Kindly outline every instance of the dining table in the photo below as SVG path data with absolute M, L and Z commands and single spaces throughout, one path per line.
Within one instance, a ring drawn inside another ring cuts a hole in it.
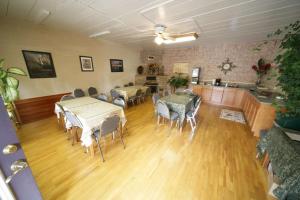
M 82 97 L 69 100 L 57 102 L 55 105 L 55 112 L 59 118 L 61 116 L 60 113 L 62 112 L 61 107 L 66 111 L 70 112 L 77 116 L 80 121 L 82 125 L 82 133 L 80 138 L 82 145 L 90 149 L 91 154 L 93 157 L 94 153 L 93 142 L 92 135 L 95 130 L 99 130 L 102 123 L 106 118 L 113 115 L 117 115 L 120 117 L 122 125 L 121 128 L 121 135 L 122 133 L 122 126 L 126 123 L 126 119 L 124 111 L 122 107 L 90 97 Z
M 115 92 L 116 90 L 118 94 L 119 93 L 122 97 L 123 96 L 126 101 L 127 102 L 129 98 L 136 95 L 137 90 L 141 89 L 143 93 L 147 93 L 146 92 L 149 87 L 141 85 L 133 85 L 135 86 L 131 86 L 125 87 L 115 88 Z
M 160 101 L 166 103 L 170 110 L 171 110 L 179 114 L 179 119 L 180 131 L 182 131 L 182 129 L 186 115 L 186 113 L 192 109 L 193 109 L 196 99 L 197 96 L 193 94 L 189 93 L 181 92 L 176 92 L 178 93 L 171 94 L 160 98 Z

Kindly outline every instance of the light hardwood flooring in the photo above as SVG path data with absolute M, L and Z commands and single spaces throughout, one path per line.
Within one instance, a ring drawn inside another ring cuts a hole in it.
M 190 129 L 187 123 L 181 134 L 174 126 L 168 138 L 169 129 L 168 125 L 162 125 L 157 129 L 150 98 L 146 103 L 126 109 L 126 114 L 128 121 L 128 132 L 124 137 L 126 145 L 125 151 L 119 139 L 114 142 L 109 139 L 105 140 L 104 154 L 106 161 L 101 163 L 98 150 L 93 158 L 83 152 L 84 150 L 79 143 L 72 146 L 62 129 L 58 128 L 56 118 L 54 117 L 25 125 L 18 131 L 18 135 L 36 180 L 44 199 L 78 199 L 82 200 L 111 199 L 121 200 L 126 199 L 130 200 L 137 199 L 145 200 L 150 199 L 160 200 L 165 199 L 171 200 L 175 199 L 186 200 L 194 199 L 205 200 L 262 200 L 267 199 L 266 190 L 267 185 L 265 172 L 255 158 L 255 152 L 256 138 L 252 136 L 249 129 L 246 125 L 218 118 L 221 108 L 213 106 L 202 104 L 199 113 L 199 126 L 193 140 L 189 141 Z

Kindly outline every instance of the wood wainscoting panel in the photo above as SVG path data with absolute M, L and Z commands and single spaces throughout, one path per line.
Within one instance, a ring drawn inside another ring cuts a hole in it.
M 55 103 L 60 100 L 60 98 L 64 95 L 72 94 L 69 92 L 70 93 L 65 93 L 46 96 L 32 98 L 26 99 L 18 100 L 14 102 L 17 112 L 19 116 L 21 124 L 22 123 L 27 123 L 35 121 L 53 116 L 54 114 Z

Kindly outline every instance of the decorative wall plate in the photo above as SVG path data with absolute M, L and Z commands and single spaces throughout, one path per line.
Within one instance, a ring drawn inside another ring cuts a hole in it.
M 230 61 L 228 57 L 223 63 L 222 61 L 222 64 L 217 67 L 222 69 L 220 70 L 224 72 L 225 75 L 228 71 L 232 71 L 232 69 L 236 67 L 233 63 L 233 62 Z

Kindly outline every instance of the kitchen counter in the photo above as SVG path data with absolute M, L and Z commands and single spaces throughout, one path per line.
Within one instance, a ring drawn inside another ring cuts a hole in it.
M 271 93 L 273 92 L 254 90 L 254 86 L 250 87 L 248 86 L 244 87 L 242 86 L 236 87 L 214 86 L 208 85 L 193 85 L 193 91 L 194 93 L 201 96 L 203 102 L 215 105 L 230 107 L 239 109 L 243 111 L 246 120 L 251 129 L 255 136 L 259 137 L 260 131 L 264 129 L 268 129 L 272 127 L 275 116 L 275 109 L 272 104 L 276 100 L 276 96 L 278 96 L 278 93 Z
M 257 90 L 255 85 L 244 85 L 230 86 L 226 87 L 225 85 L 218 86 L 206 85 L 202 85 L 198 84 L 197 86 L 199 86 L 209 88 L 233 88 L 242 89 L 249 92 L 251 94 L 261 103 L 267 104 L 271 104 L 274 102 L 281 103 L 282 100 L 280 100 L 276 99 L 276 96 L 281 96 L 281 94 L 275 92 L 271 92 L 267 91 L 266 92 Z

